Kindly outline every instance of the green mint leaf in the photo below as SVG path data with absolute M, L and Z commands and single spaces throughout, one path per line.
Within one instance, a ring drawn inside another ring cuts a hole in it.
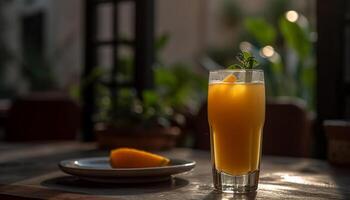
M 236 58 L 240 63 L 244 65 L 244 59 L 245 61 L 243 53 L 241 51 L 236 57 Z
M 246 61 L 250 59 L 251 56 L 252 58 L 252 54 L 249 52 L 244 51 L 242 52 L 243 58 L 245 61 Z
M 252 55 L 250 58 L 249 56 L 247 60 L 248 66 L 247 67 L 248 69 L 252 69 L 258 65 L 258 63 Z
M 236 58 L 238 60 L 239 64 L 230 65 L 228 68 L 229 69 L 253 69 L 257 66 L 259 65 L 259 64 L 255 58 L 250 52 L 243 51 L 237 54 Z

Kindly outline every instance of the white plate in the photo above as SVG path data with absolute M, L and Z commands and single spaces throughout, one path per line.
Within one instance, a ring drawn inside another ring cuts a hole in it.
M 117 183 L 134 183 L 151 182 L 155 182 L 167 180 L 173 175 L 191 170 L 195 167 L 195 161 L 189 161 L 178 159 L 170 159 L 170 164 L 167 166 L 159 167 L 137 168 L 112 168 L 109 163 L 109 157 L 95 157 L 91 158 L 73 159 L 61 161 L 59 164 L 60 169 L 64 172 L 73 175 L 77 176 L 83 179 L 96 182 Z

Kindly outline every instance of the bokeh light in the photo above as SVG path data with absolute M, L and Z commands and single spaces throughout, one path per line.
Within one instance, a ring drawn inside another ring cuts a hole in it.
M 299 15 L 296 11 L 292 10 L 288 11 L 287 11 L 285 15 L 287 20 L 294 23 L 295 22 L 298 20 L 299 16 Z
M 246 41 L 244 41 L 240 43 L 239 46 L 240 50 L 242 51 L 246 51 L 250 52 L 252 48 L 252 44 Z
M 263 57 L 268 58 L 272 57 L 275 53 L 275 51 L 273 47 L 269 45 L 268 45 L 264 47 L 260 50 L 260 55 Z

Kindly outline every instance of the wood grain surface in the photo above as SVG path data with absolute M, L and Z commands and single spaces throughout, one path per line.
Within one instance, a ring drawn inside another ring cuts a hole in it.
M 258 192 L 247 195 L 235 195 L 219 194 L 213 191 L 210 160 L 210 152 L 187 149 L 176 149 L 160 153 L 168 157 L 195 160 L 197 164 L 194 170 L 173 177 L 170 181 L 148 184 L 96 184 L 80 180 L 76 177 L 65 174 L 58 169 L 57 164 L 60 160 L 75 158 L 98 156 L 107 156 L 108 152 L 95 150 L 95 144 L 73 143 L 32 144 L 16 144 L 0 143 L 0 199 L 117 199 L 145 200 L 164 199 L 185 200 L 190 199 L 219 200 L 230 199 L 350 199 L 350 170 L 329 165 L 326 161 L 296 158 L 263 156 L 260 179 Z

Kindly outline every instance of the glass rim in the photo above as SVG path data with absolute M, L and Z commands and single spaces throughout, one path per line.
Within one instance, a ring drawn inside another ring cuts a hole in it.
M 262 69 L 217 69 L 213 70 L 209 70 L 210 73 L 215 72 L 248 72 L 246 71 L 253 72 L 264 72 L 264 70 Z

